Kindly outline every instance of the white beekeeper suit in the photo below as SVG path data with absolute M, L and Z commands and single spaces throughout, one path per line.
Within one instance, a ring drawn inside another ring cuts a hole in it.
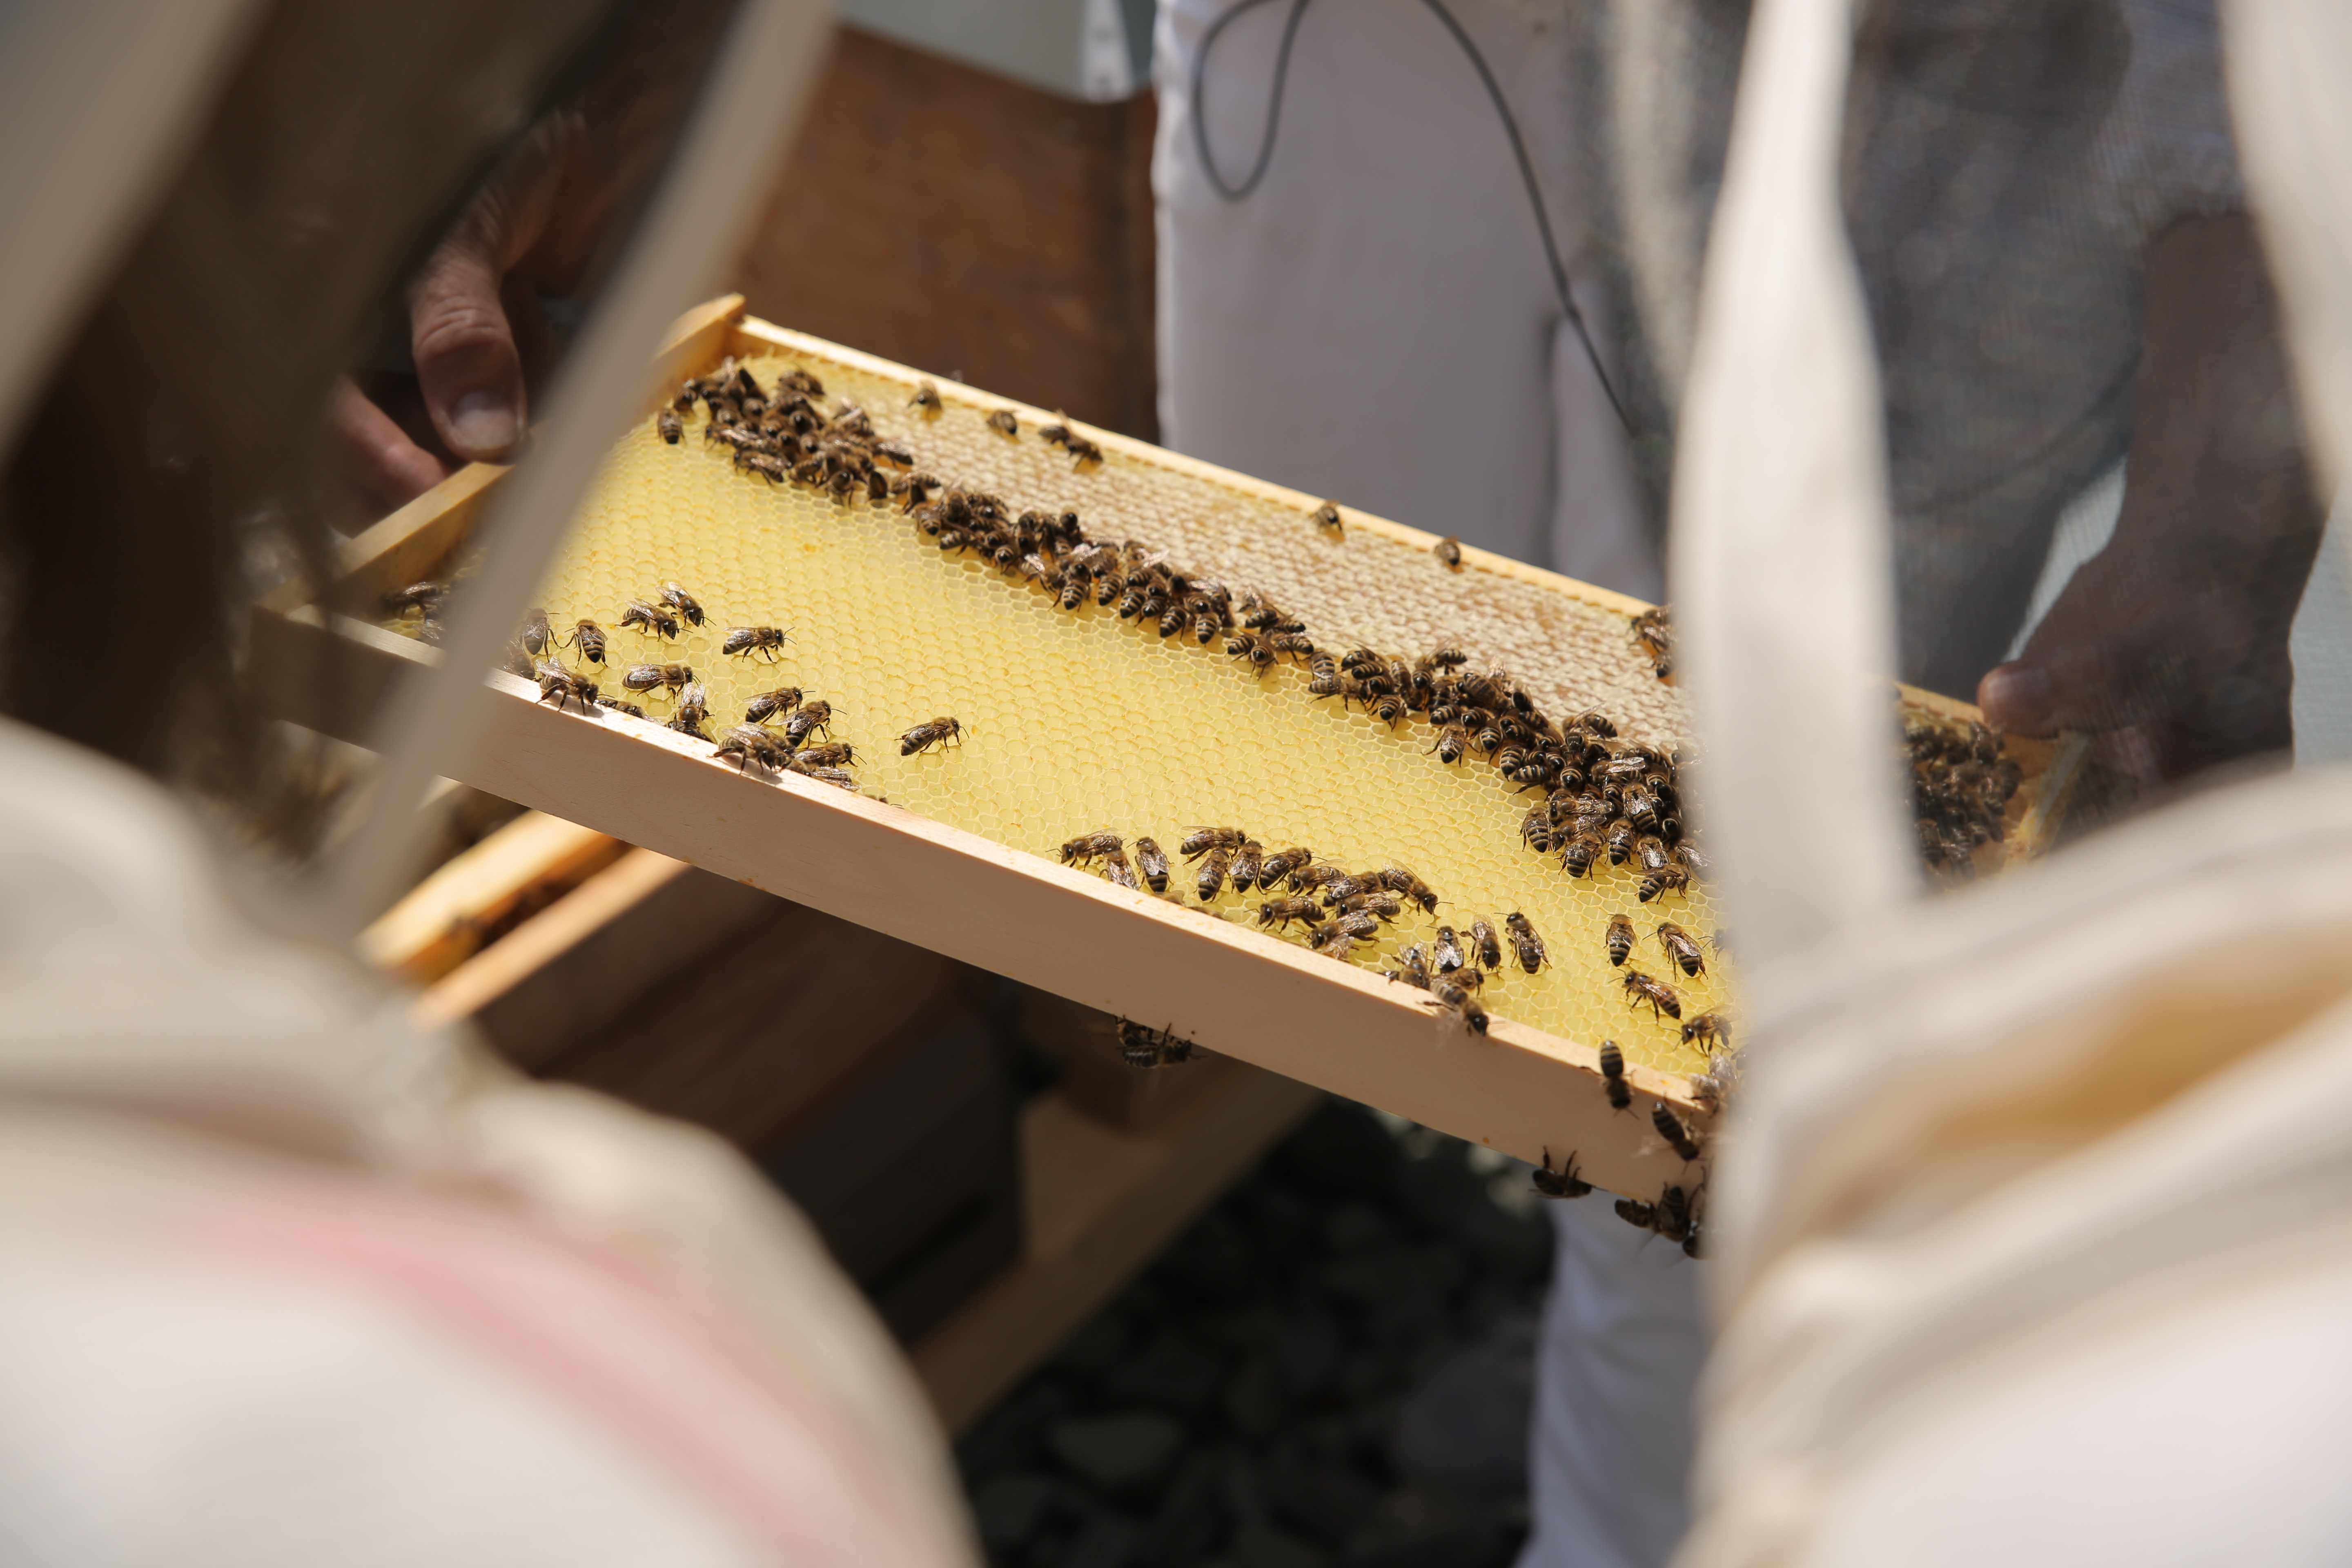
M 1160 436 L 1171 447 L 1648 600 L 1661 596 L 1657 548 L 1642 523 L 1624 431 L 1559 299 L 1506 132 L 1471 61 L 1423 0 L 1359 0 L 1305 10 L 1293 46 L 1275 146 L 1258 187 L 1239 202 L 1223 198 L 1201 169 L 1191 99 L 1201 39 L 1234 0 L 1166 0 L 1157 38 Z M 1647 1568 L 1662 1563 L 1683 1531 L 1692 1388 L 1705 1342 L 1693 1263 L 1593 1200 L 1548 1205 L 1556 1223 L 1556 1268 L 1538 1355 L 1530 1482 L 1534 1525 L 1525 1568 Z M 1448 8 L 1490 67 L 1525 138 L 1575 299 L 1606 356 L 1606 300 L 1594 270 L 1591 180 L 1571 145 L 1570 12 L 1564 4 L 1454 0 Z M 1203 130 L 1225 184 L 1243 183 L 1261 146 L 1288 4 L 1242 16 L 1217 38 L 1202 87 Z
M 1680 1564 L 2320 1563 L 2352 1556 L 2352 1507 L 2337 1473 L 2352 1397 L 2343 1330 L 2352 1278 L 2352 778 L 2324 769 L 2221 784 L 1968 890 L 1919 898 L 1884 742 L 1880 672 L 1893 657 L 1884 424 L 1839 192 L 1839 132 L 1854 27 L 1846 0 L 1761 0 L 1754 20 L 1681 434 L 1674 538 L 1688 679 L 1711 749 L 1706 796 L 1750 985 L 1748 1073 L 1737 1141 L 1720 1155 L 1708 1216 L 1720 1340 L 1706 1377 L 1696 1523 Z M 2352 457 L 2351 110 L 2339 88 L 2352 31 L 2340 6 L 2284 0 L 2223 7 L 2232 117 L 2286 323 L 2305 427 L 2326 480 L 2341 484 Z M 1809 876 L 1809 847 L 1778 827 L 1800 799 L 1844 832 L 1839 879 Z M 1789 735 L 1805 737 L 1806 767 L 1789 767 Z

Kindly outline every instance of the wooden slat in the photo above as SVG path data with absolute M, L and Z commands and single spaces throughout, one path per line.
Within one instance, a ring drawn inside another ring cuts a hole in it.
M 982 1413 L 1104 1303 L 1269 1147 L 1315 1107 L 1320 1098 L 1301 1084 L 1232 1062 L 1211 1061 L 1172 1070 L 1212 1074 L 1217 1080 L 1189 1098 L 1184 1113 L 1150 1133 L 1120 1130 L 1091 1116 L 1057 1093 L 1043 1097 L 1026 1109 L 1022 1130 L 1026 1231 L 1023 1260 L 916 1345 L 912 1360 L 946 1425 L 960 1429 Z
M 626 847 L 606 836 L 560 818 L 527 812 L 443 865 L 362 933 L 358 945 L 362 957 L 380 969 L 414 984 L 426 984 L 453 971 L 484 946 L 481 929 L 509 915 L 523 899 L 570 889 L 617 858 Z

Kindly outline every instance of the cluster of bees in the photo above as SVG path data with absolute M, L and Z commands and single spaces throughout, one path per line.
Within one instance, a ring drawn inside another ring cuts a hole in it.
M 1979 847 L 2001 841 L 2007 807 L 2022 780 L 2019 763 L 2004 754 L 2000 739 L 1979 722 L 1971 722 L 1965 731 L 1931 723 L 1907 724 L 1903 740 L 1911 768 L 1914 808 L 1919 851 L 1927 867 L 1964 877 L 1973 873 Z
M 1224 826 L 1188 828 L 1177 848 L 1201 903 L 1211 902 L 1230 885 L 1236 892 L 1261 894 L 1255 910 L 1258 926 L 1286 934 L 1296 925 L 1315 952 L 1342 963 L 1379 939 L 1410 905 L 1433 916 L 1440 898 L 1414 871 L 1395 863 L 1352 872 L 1318 857 L 1303 845 L 1269 851 L 1244 829 Z M 1432 994 L 1431 1002 L 1474 1033 L 1486 1033 L 1489 1019 L 1475 994 L 1504 961 L 1504 938 L 1483 918 L 1473 922 L 1467 944 L 1451 926 L 1440 925 L 1433 941 L 1408 947 L 1385 977 Z M 1150 837 L 1136 837 L 1131 847 L 1118 833 L 1099 830 L 1069 839 L 1059 849 L 1063 864 L 1095 870 L 1119 886 L 1165 895 L 1176 872 L 1162 847 Z M 1513 955 L 1529 975 L 1549 962 L 1545 945 L 1526 915 L 1514 912 L 1504 921 Z
M 747 772 L 753 766 L 855 790 L 855 746 L 831 738 L 832 705 L 823 699 L 809 699 L 799 687 L 782 687 L 753 697 L 740 722 L 714 739 L 711 733 L 708 688 L 690 665 L 676 660 L 617 666 L 620 687 L 634 696 L 670 701 L 665 727 L 714 745 L 714 754 Z M 533 608 L 507 651 L 506 669 L 537 683 L 542 701 L 612 711 L 648 721 L 652 716 L 636 701 L 606 694 L 589 667 L 611 669 L 612 633 L 593 618 L 580 618 L 559 636 L 543 608 Z M 616 620 L 617 628 L 660 641 L 677 640 L 686 626 L 702 627 L 709 617 L 696 596 L 672 581 L 645 598 L 629 601 Z M 731 627 L 721 641 L 721 656 L 777 661 L 790 640 L 789 631 L 765 626 Z M 576 668 L 562 661 L 566 649 L 578 663 Z M 414 586 L 391 600 L 416 594 Z
M 1700 1210 L 1706 1184 L 1693 1187 L 1678 1183 L 1665 1184 L 1655 1203 L 1623 1197 L 1616 1201 L 1615 1211 L 1622 1220 L 1677 1243 L 1694 1260 L 1703 1256 L 1703 1223 Z M 1547 1148 L 1541 1163 L 1532 1173 L 1533 1190 L 1544 1197 L 1560 1200 L 1581 1198 L 1595 1191 L 1594 1185 L 1580 1176 L 1573 1152 L 1556 1169 Z M 1663 1100 L 1652 1104 L 1651 1121 L 1658 1137 L 1687 1165 L 1701 1160 L 1704 1151 L 1699 1140 Z M 1630 1113 L 1633 1091 L 1626 1079 L 1622 1051 L 1613 1041 L 1604 1041 L 1599 1053 L 1604 1088 L 1613 1110 Z

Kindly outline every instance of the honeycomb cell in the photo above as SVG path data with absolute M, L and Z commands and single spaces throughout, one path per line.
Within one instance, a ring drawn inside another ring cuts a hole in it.
M 1255 929 L 1257 898 L 1226 888 L 1203 906 L 1175 847 L 1188 826 L 1242 826 L 1271 850 L 1297 844 L 1348 868 L 1408 865 L 1442 897 L 1435 919 L 1411 906 L 1352 962 L 1377 971 L 1436 928 L 1524 911 L 1547 942 L 1552 963 L 1533 977 L 1507 963 L 1485 991 L 1489 1011 L 1591 1046 L 1613 1037 L 1632 1060 L 1682 1072 L 1705 1065 L 1672 1024 L 1629 1006 L 1601 940 L 1612 913 L 1627 912 L 1643 933 L 1633 964 L 1675 986 L 1685 1017 L 1730 1005 L 1732 981 L 1711 949 L 1706 975 L 1686 980 L 1650 934 L 1664 917 L 1706 936 L 1716 919 L 1703 884 L 1663 911 L 1637 902 L 1632 868 L 1605 867 L 1580 881 L 1520 844 L 1519 823 L 1530 802 L 1480 760 L 1441 764 L 1419 719 L 1394 729 L 1306 694 L 1306 670 L 1285 664 L 1263 677 L 1185 635 L 1162 640 L 1097 605 L 1063 613 L 1034 584 L 941 552 L 890 504 L 850 503 L 736 470 L 696 410 L 680 446 L 665 445 L 649 419 L 617 443 L 547 578 L 541 601 L 558 627 L 587 616 L 609 628 L 612 664 L 685 661 L 708 683 L 713 734 L 738 721 L 752 695 L 788 683 L 834 704 L 833 736 L 854 744 L 861 791 L 1050 860 L 1074 834 L 1102 829 L 1157 838 L 1175 864 L 1169 901 Z M 1076 510 L 1093 539 L 1144 541 L 1192 572 L 1264 593 L 1305 621 L 1320 647 L 1421 654 L 1443 639 L 1511 670 L 1556 717 L 1595 707 L 1612 715 L 1625 739 L 1675 747 L 1683 739 L 1684 710 L 1631 643 L 1624 616 L 1541 585 L 1476 570 L 1449 573 L 1423 551 L 1359 527 L 1334 542 L 1292 510 L 1207 476 L 1114 454 L 1082 469 L 1025 428 L 1011 439 L 986 427 L 984 409 L 908 410 L 907 384 L 812 353 L 749 362 L 763 384 L 798 364 L 867 411 L 881 435 L 908 443 L 923 469 L 1028 508 Z M 708 612 L 673 643 L 617 626 L 622 606 L 677 581 Z M 779 659 L 723 656 L 726 631 L 751 625 L 790 629 Z M 902 759 L 898 736 L 940 714 L 961 721 L 961 743 Z M 657 721 L 671 706 L 658 692 L 643 700 Z

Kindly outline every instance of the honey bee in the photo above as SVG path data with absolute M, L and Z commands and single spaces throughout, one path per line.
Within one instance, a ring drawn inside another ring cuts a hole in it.
M 1296 871 L 1310 864 L 1314 858 L 1312 849 L 1302 847 L 1292 847 L 1264 858 L 1260 869 L 1259 882 L 1262 889 L 1269 889 Z
M 787 771 L 810 779 L 845 789 L 855 790 L 857 783 L 853 774 L 840 768 L 821 766 L 811 763 L 803 756 L 795 755 L 787 759 L 786 765 Z
M 1719 1112 L 1728 1107 L 1738 1092 L 1741 1073 L 1738 1052 L 1727 1048 L 1711 1053 L 1707 1070 L 1690 1079 L 1691 1093 L 1698 1102 L 1712 1111 Z
M 935 746 L 944 749 L 950 743 L 960 745 L 963 726 L 952 716 L 941 716 L 914 727 L 904 732 L 899 739 L 902 757 L 919 754 Z
M 1706 965 L 1699 943 L 1683 928 L 1673 922 L 1660 922 L 1656 929 L 1657 941 L 1688 977 L 1696 977 L 1704 972 Z
M 1611 917 L 1605 939 L 1606 948 L 1612 965 L 1621 967 L 1626 963 L 1636 939 L 1635 931 L 1629 918 L 1621 912 Z
M 1134 869 L 1126 854 L 1120 849 L 1113 849 L 1102 858 L 1104 876 L 1115 884 L 1131 890 L 1139 890 L 1140 887 Z
M 1638 832 L 1629 817 L 1618 816 L 1611 822 L 1604 835 L 1609 861 L 1613 866 L 1623 865 L 1629 857 Z
M 1308 514 L 1310 521 L 1318 529 L 1337 539 L 1344 537 L 1343 522 L 1336 503 L 1327 500 Z
M 1658 1229 L 1658 1216 L 1656 1205 L 1650 1203 L 1626 1198 L 1619 1198 L 1613 1206 L 1620 1218 L 1640 1229 L 1654 1232 Z
M 1326 890 L 1349 879 L 1342 869 L 1328 863 L 1306 865 L 1291 872 L 1286 879 L 1286 885 L 1293 893 L 1301 892 L 1311 887 Z
M 800 705 L 803 694 L 802 689 L 794 687 L 784 687 L 754 696 L 747 706 L 744 717 L 746 723 L 760 723 L 779 716 L 789 714 Z
M 989 426 L 1008 437 L 1016 437 L 1019 430 L 1019 421 L 1013 411 L 1008 407 L 1000 407 L 989 414 L 986 420 Z
M 1502 962 L 1502 952 L 1496 931 L 1491 923 L 1483 918 L 1473 921 L 1471 930 L 1473 941 L 1483 966 L 1489 970 L 1499 969 Z
M 694 672 L 689 665 L 674 664 L 646 664 L 630 667 L 623 677 L 623 685 L 629 690 L 642 692 L 661 689 L 676 691 L 694 680 Z
M 1118 834 L 1105 831 L 1083 835 L 1065 842 L 1060 848 L 1061 862 L 1066 866 L 1120 852 L 1124 847 L 1124 841 Z
M 688 624 L 700 628 L 706 622 L 706 615 L 701 605 L 677 583 L 668 582 L 664 584 L 659 595 L 660 600 Z
M 770 731 L 755 724 L 733 727 L 717 744 L 716 756 L 736 758 L 740 772 L 745 772 L 755 762 L 771 768 L 781 768 L 789 761 L 791 753 Z
M 1630 1109 L 1631 1092 L 1625 1076 L 1622 1049 L 1612 1040 L 1604 1040 L 1599 1050 L 1599 1066 L 1603 1078 L 1606 1095 L 1613 1109 L 1622 1111 Z
M 1227 879 L 1234 851 L 1225 847 L 1218 847 L 1208 849 L 1196 875 L 1195 885 L 1200 902 L 1211 902 L 1222 889 Z
M 657 635 L 665 638 L 675 639 L 679 634 L 680 628 L 677 617 L 642 601 L 631 601 L 625 608 L 618 623 L 623 629 L 640 628 L 649 635 Z
M 1565 1200 L 1582 1197 L 1595 1190 L 1593 1184 L 1579 1177 L 1574 1151 L 1570 1152 L 1558 1172 L 1553 1170 L 1547 1147 L 1543 1152 L 1543 1163 L 1531 1173 L 1534 1190 L 1544 1197 Z
M 1646 873 L 1641 879 L 1637 889 L 1638 900 L 1646 904 L 1669 890 L 1686 893 L 1690 879 L 1688 872 L 1677 867 L 1669 868 Z
M 397 615 L 415 609 L 431 619 L 450 591 L 450 584 L 442 581 L 428 580 L 417 582 L 382 596 L 386 612 Z
M 1292 658 L 1294 661 L 1300 658 L 1312 658 L 1317 651 L 1314 642 L 1303 632 L 1273 631 L 1265 636 L 1265 644 L 1275 654 Z
M 1525 914 L 1514 911 L 1506 917 L 1506 928 L 1510 935 L 1515 954 L 1524 972 L 1534 975 L 1548 961 L 1548 953 L 1544 943 Z
M 1732 1029 L 1729 1020 L 1719 1012 L 1709 1012 L 1699 1016 L 1682 1026 L 1682 1039 L 1685 1044 L 1699 1044 L 1712 1052 L 1727 1049 L 1732 1043 Z
M 1550 805 L 1545 800 L 1530 809 L 1523 818 L 1520 834 L 1523 843 L 1538 853 L 1544 853 L 1551 847 L 1552 823 Z
M 576 675 L 551 658 L 540 658 L 539 663 L 539 700 L 542 704 L 551 700 L 561 708 L 566 703 L 579 703 L 584 709 L 595 704 L 595 683 L 583 675 Z
M 1631 631 L 1633 639 L 1653 661 L 1654 675 L 1662 680 L 1672 675 L 1675 666 L 1673 637 L 1668 606 L 1658 605 L 1645 611 L 1633 620 Z
M 1355 941 L 1370 941 L 1378 936 L 1381 922 L 1371 914 L 1361 912 L 1339 913 L 1320 930 L 1327 933 L 1335 932 L 1343 934 Z
M 1633 848 L 1634 857 L 1640 863 L 1646 874 L 1664 870 L 1671 865 L 1671 858 L 1662 839 L 1654 835 L 1644 835 L 1636 839 Z
M 1653 1105 L 1652 1118 L 1658 1133 L 1685 1163 L 1696 1161 L 1701 1155 L 1701 1147 L 1692 1137 L 1686 1128 L 1664 1102 L 1659 1101 Z
M 1377 874 L 1379 883 L 1421 908 L 1425 913 L 1433 914 L 1440 900 L 1430 887 L 1407 868 L 1391 864 Z
M 1652 1006 L 1654 1017 L 1662 1014 L 1678 1020 L 1681 1016 L 1680 1002 L 1675 993 L 1664 984 L 1638 970 L 1628 970 L 1622 978 L 1622 987 L 1629 998 L 1630 1005 L 1636 1007 L 1645 1004 Z
M 1139 837 L 1134 844 L 1135 858 L 1143 878 L 1154 893 L 1165 893 L 1170 875 L 1170 865 L 1164 853 L 1153 838 Z
M 1447 536 L 1438 541 L 1433 548 L 1433 553 L 1442 565 L 1456 571 L 1460 570 L 1462 562 L 1461 544 L 1457 536 Z
M 683 422 L 678 413 L 674 408 L 664 408 L 656 414 L 656 421 L 657 432 L 664 442 L 672 446 L 679 445 L 683 433 Z
M 1441 974 L 1463 969 L 1468 960 L 1460 945 L 1458 935 L 1452 927 L 1441 925 L 1436 931 L 1430 949 L 1433 968 Z
M 1165 1029 L 1153 1029 L 1122 1017 L 1117 1020 L 1116 1026 L 1121 1056 L 1129 1066 L 1143 1069 L 1177 1065 L 1191 1059 L 1196 1047 L 1192 1041 L 1173 1036 L 1172 1026 Z
M 699 726 L 708 717 L 708 692 L 706 685 L 698 680 L 686 685 L 679 694 L 673 716 L 673 725 L 696 733 Z
M 1402 905 L 1394 895 L 1382 890 L 1364 889 L 1351 894 L 1335 906 L 1347 913 L 1364 913 L 1372 915 L 1384 922 L 1394 921 L 1402 913 Z
M 1099 464 L 1104 457 L 1102 447 L 1087 438 L 1070 432 L 1064 442 L 1065 448 L 1075 463 L 1081 465 L 1090 462 Z
M 1425 991 L 1429 989 L 1432 978 L 1427 968 L 1424 948 L 1417 943 L 1405 949 L 1399 957 L 1397 969 L 1383 971 L 1383 977 L 1392 982 L 1402 983 Z
M 592 662 L 601 664 L 604 661 L 607 645 L 606 633 L 593 620 L 582 619 L 577 621 L 572 633 L 563 645 L 575 647 L 581 657 Z
M 534 657 L 543 656 L 553 644 L 553 637 L 546 611 L 542 608 L 534 608 L 528 612 L 520 639 L 526 651 Z
M 845 742 L 830 742 L 818 745 L 801 749 L 794 753 L 796 763 L 804 763 L 809 767 L 835 767 L 855 763 L 854 745 Z
M 1236 850 L 1248 839 L 1244 830 L 1230 827 L 1196 827 L 1187 829 L 1179 849 L 1188 861 L 1199 858 L 1203 854 L 1215 849 Z
M 1265 900 L 1258 906 L 1257 917 L 1259 925 L 1286 926 L 1294 921 L 1316 923 L 1321 907 L 1314 898 L 1274 898 Z
M 1433 978 L 1431 985 L 1431 999 L 1423 1004 L 1449 1014 L 1456 1023 L 1472 1033 L 1482 1036 L 1488 1032 L 1489 1016 L 1472 993 L 1471 989 L 1454 977 L 1442 974 Z
M 823 732 L 829 735 L 829 725 L 833 711 L 830 703 L 823 700 L 816 700 L 803 704 L 792 712 L 785 721 L 784 730 L 785 743 L 793 749 L 801 746 L 811 734 Z
M 1444 763 L 1449 764 L 1459 762 L 1468 750 L 1469 739 L 1467 732 L 1461 725 L 1444 725 L 1439 729 L 1435 744 L 1429 750 Z
M 1317 928 L 1310 933 L 1315 952 L 1319 955 L 1335 961 L 1345 962 L 1350 957 L 1357 942 L 1348 931 L 1339 929 L 1336 922 L 1332 926 Z
M 1262 881 L 1261 871 L 1264 855 L 1263 847 L 1255 839 L 1248 839 L 1234 851 L 1231 872 L 1232 884 L 1237 892 L 1248 892 L 1260 886 Z
M 1675 842 L 1671 852 L 1675 859 L 1685 872 L 1695 875 L 1708 869 L 1709 863 L 1691 840 L 1685 838 Z
M 944 411 L 944 405 L 936 385 L 929 378 L 920 381 L 907 406 L 922 410 L 926 416 L 935 416 Z
M 1679 1185 L 1669 1185 L 1655 1204 L 1620 1198 L 1614 1206 L 1619 1216 L 1633 1226 L 1683 1244 L 1686 1252 L 1697 1257 L 1693 1246 L 1695 1232 L 1687 1194 Z
M 1572 878 L 1581 879 L 1590 873 L 1594 862 L 1603 851 L 1602 840 L 1591 832 L 1580 832 L 1572 835 L 1566 842 L 1561 854 L 1561 864 Z
M 781 648 L 791 640 L 788 629 L 761 626 L 730 628 L 722 643 L 722 654 L 728 656 L 748 656 L 758 653 L 766 653 L 772 662 L 781 657 Z

